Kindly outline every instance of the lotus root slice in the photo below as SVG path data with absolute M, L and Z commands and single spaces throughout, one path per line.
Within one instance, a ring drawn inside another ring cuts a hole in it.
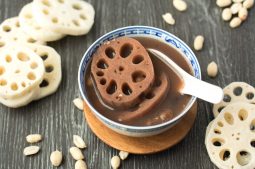
M 214 105 L 213 108 L 214 117 L 217 117 L 222 109 L 228 105 L 232 103 L 238 102 L 255 103 L 255 88 L 250 85 L 244 82 L 233 82 L 231 83 L 223 89 L 224 95 L 224 96 L 223 100 L 219 103 Z
M 153 64 L 149 55 L 146 50 L 137 40 L 131 38 L 124 37 L 115 39 L 101 45 L 93 56 L 91 68 L 92 76 L 95 83 L 98 91 L 101 97 L 105 104 L 114 108 L 122 109 L 134 107 L 141 102 L 140 96 L 145 94 L 149 92 L 154 82 L 154 71 Z

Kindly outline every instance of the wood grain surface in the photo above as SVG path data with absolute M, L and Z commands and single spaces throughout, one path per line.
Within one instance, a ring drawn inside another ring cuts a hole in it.
M 65 158 L 64 162 L 59 168 L 67 169 L 74 168 L 75 161 L 71 158 L 68 152 L 70 146 L 72 146 L 72 137 L 74 133 L 83 136 L 86 140 L 88 147 L 84 152 L 89 169 L 106 169 L 110 168 L 110 160 L 112 156 L 118 154 L 118 151 L 111 148 L 102 142 L 91 132 L 83 118 L 83 113 L 75 108 L 72 103 L 73 99 L 79 96 L 77 77 L 78 66 L 83 54 L 90 45 L 100 36 L 107 32 L 119 27 L 131 25 L 146 25 L 158 27 L 175 34 L 191 46 L 196 35 L 201 34 L 205 36 L 205 43 L 204 50 L 196 53 L 201 66 L 203 79 L 214 84 L 219 85 L 223 87 L 233 81 L 246 81 L 255 87 L 255 69 L 254 65 L 255 61 L 255 8 L 250 11 L 248 20 L 239 28 L 234 30 L 229 28 L 228 23 L 223 22 L 220 16 L 222 11 L 216 5 L 214 0 L 186 0 L 188 4 L 188 10 L 183 13 L 177 11 L 173 8 L 172 0 L 88 0 L 95 7 L 96 13 L 95 24 L 90 33 L 85 36 L 75 37 L 68 36 L 60 41 L 48 44 L 57 50 L 62 57 L 63 78 L 59 90 L 53 95 L 39 101 L 34 102 L 28 106 L 18 109 L 10 109 L 0 105 L 0 169 L 48 169 L 52 168 L 49 158 L 51 151 L 57 149 L 63 151 Z M 204 143 L 205 131 L 207 124 L 214 118 L 211 111 L 212 105 L 199 100 L 198 115 L 195 124 L 188 136 L 180 143 L 174 147 L 163 152 L 151 155 L 130 155 L 128 159 L 122 163 L 121 168 L 126 169 L 206 169 L 217 168 L 210 162 Z M 20 9 L 30 0 L 0 0 L 0 21 L 18 15 Z M 41 153 L 32 157 L 24 157 L 22 152 L 24 147 L 28 146 L 25 140 L 25 136 L 31 133 L 40 133 L 44 136 L 44 140 L 38 144 L 41 148 Z M 207 64 L 214 60 L 219 66 L 220 74 L 214 79 L 208 78 L 206 71 Z M 176 19 L 176 26 L 167 25 L 162 19 L 161 15 L 166 12 L 171 12 Z

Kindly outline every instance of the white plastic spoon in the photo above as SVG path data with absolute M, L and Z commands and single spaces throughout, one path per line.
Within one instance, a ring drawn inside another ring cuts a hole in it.
M 154 49 L 148 48 L 147 50 L 163 62 L 170 68 L 178 75 L 183 79 L 184 85 L 180 92 L 180 93 L 185 94 L 191 95 L 199 98 L 208 102 L 213 103 L 215 104 L 220 102 L 223 98 L 223 89 L 215 85 L 213 85 L 198 79 L 192 76 L 186 72 L 173 61 L 167 56 L 163 53 L 159 51 Z

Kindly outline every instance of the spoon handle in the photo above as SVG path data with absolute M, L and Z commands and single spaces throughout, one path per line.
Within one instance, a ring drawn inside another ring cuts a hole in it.
M 188 84 L 189 85 L 184 85 L 183 89 L 180 91 L 181 93 L 190 95 L 195 96 L 201 99 L 211 103 L 216 104 L 220 102 L 222 100 L 223 96 L 223 92 L 221 88 L 215 85 L 210 84 L 206 82 L 200 80 L 192 76 L 188 75 L 183 77 L 186 84 L 187 82 Z
M 186 72 L 173 61 L 167 56 L 163 53 L 157 50 L 149 48 L 148 51 L 154 55 L 164 63 L 176 73 L 183 80 L 184 84 L 184 87 L 179 91 L 183 94 L 186 94 L 194 96 L 214 104 L 218 103 L 222 100 L 223 96 L 223 90 L 219 87 L 215 85 L 213 85 L 198 79 L 192 76 Z

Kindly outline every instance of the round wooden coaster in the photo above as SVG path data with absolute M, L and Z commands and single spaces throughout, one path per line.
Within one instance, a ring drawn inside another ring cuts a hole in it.
M 196 117 L 197 111 L 197 103 L 195 103 L 185 117 L 175 126 L 161 134 L 154 136 L 141 138 L 131 137 L 119 134 L 105 126 L 102 122 L 98 120 L 95 116 L 90 110 L 86 104 L 84 104 L 84 113 L 88 124 L 95 135 L 105 143 L 112 147 L 116 149 L 125 151 L 134 154 L 150 154 L 162 151 L 167 149 L 175 145 L 179 142 L 186 136 L 193 125 Z

